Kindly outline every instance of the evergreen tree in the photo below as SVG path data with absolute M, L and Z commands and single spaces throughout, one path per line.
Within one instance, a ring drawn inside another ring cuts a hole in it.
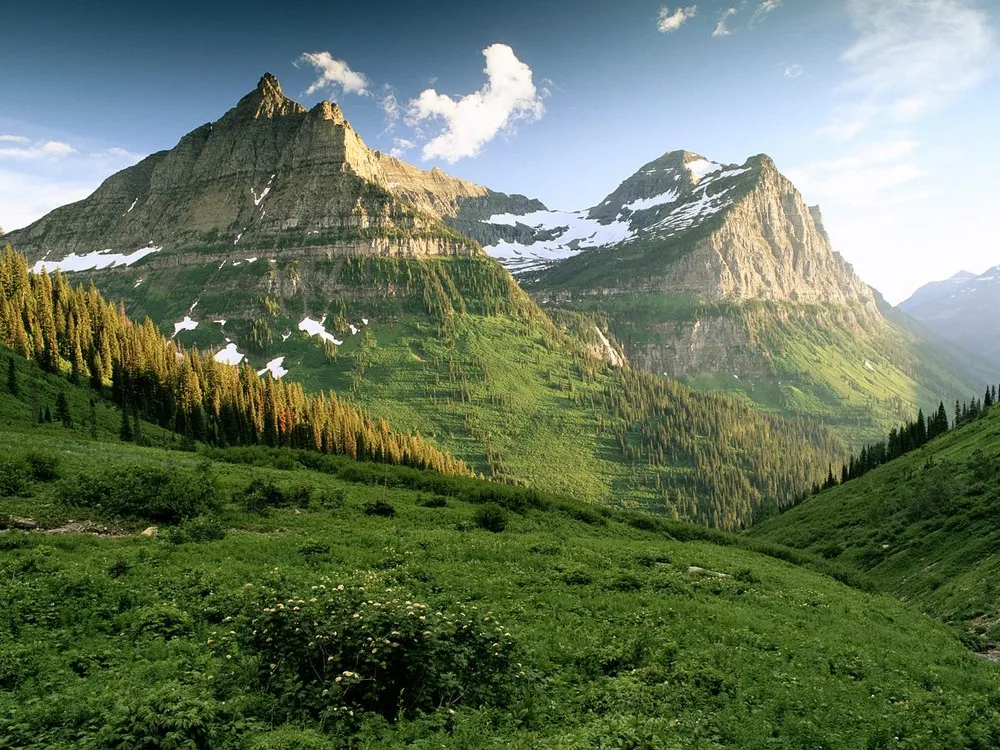
M 9 357 L 8 360 L 7 388 L 10 393 L 15 396 L 19 395 L 19 387 L 16 370 L 15 362 L 13 357 Z
M 129 417 L 127 408 L 123 406 L 121 413 L 121 422 L 120 426 L 119 437 L 122 442 L 133 442 L 133 433 L 131 423 Z
M 56 411 L 56 418 L 60 420 L 64 427 L 69 428 L 73 427 L 73 421 L 67 397 L 63 391 L 60 391 L 56 399 L 55 405 Z

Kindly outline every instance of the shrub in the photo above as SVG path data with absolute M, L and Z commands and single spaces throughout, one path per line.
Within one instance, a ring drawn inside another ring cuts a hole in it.
M 371 516 L 394 517 L 397 515 L 395 508 L 385 500 L 380 499 L 373 502 L 366 503 L 364 507 L 364 513 Z
M 23 460 L 12 458 L 0 460 L 0 495 L 15 496 L 22 494 L 29 486 L 31 479 L 30 466 Z
M 104 717 L 96 746 L 117 750 L 183 748 L 206 748 L 215 746 L 221 717 L 216 702 L 211 698 L 194 695 L 192 688 L 172 683 L 164 686 L 151 695 L 132 696 L 125 692 L 122 700 L 108 716 Z
M 102 473 L 69 477 L 62 481 L 57 490 L 57 497 L 66 504 L 100 507 L 109 515 L 124 518 L 149 520 L 167 524 L 175 524 L 218 506 L 217 491 L 207 472 L 153 467 L 133 466 L 113 469 Z
M 56 455 L 49 453 L 45 453 L 33 451 L 26 454 L 25 459 L 32 477 L 37 481 L 45 482 L 52 481 L 58 478 L 59 473 L 58 469 L 60 460 Z
M 426 497 L 422 496 L 418 498 L 417 503 L 419 506 L 429 508 L 435 508 L 448 507 L 447 498 L 440 495 L 433 495 Z
M 477 526 L 481 528 L 495 533 L 499 533 L 505 531 L 507 520 L 507 515 L 503 508 L 495 504 L 491 503 L 477 509 L 474 516 L 474 520 Z
M 286 598 L 252 610 L 246 623 L 233 635 L 222 636 L 218 645 L 221 652 L 241 645 L 259 659 L 259 679 L 264 689 L 278 696 L 290 714 L 303 711 L 326 720 L 346 719 L 351 713 L 359 710 L 377 713 L 389 720 L 459 704 L 479 705 L 502 702 L 516 671 L 512 660 L 515 645 L 511 634 L 487 613 L 484 617 L 472 610 L 443 611 L 411 600 L 395 588 L 380 596 L 365 588 L 331 584 L 328 580 L 303 597 Z
M 271 508 L 283 507 L 289 504 L 289 498 L 270 478 L 254 477 L 245 488 L 235 493 L 233 499 L 245 508 L 248 512 L 260 514 L 267 512 Z
M 177 544 L 216 541 L 224 539 L 227 533 L 225 528 L 218 519 L 210 516 L 200 516 L 185 521 L 178 526 L 170 530 L 167 536 L 168 541 Z

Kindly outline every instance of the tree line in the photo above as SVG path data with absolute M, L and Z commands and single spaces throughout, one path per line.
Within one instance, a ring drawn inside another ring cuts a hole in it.
M 428 444 L 420 435 L 392 431 L 385 420 L 375 420 L 330 392 L 307 396 L 301 384 L 259 377 L 249 365 L 233 366 L 216 362 L 210 354 L 185 350 L 163 336 L 148 318 L 141 323 L 130 321 L 123 308 L 105 300 L 93 285 L 72 287 L 61 272 L 32 274 L 25 257 L 8 246 L 0 256 L 0 343 L 52 373 L 62 374 L 77 382 L 88 382 L 96 391 L 107 392 L 122 409 L 189 438 L 220 446 L 257 444 L 300 448 L 456 474 L 469 474 L 466 464 Z

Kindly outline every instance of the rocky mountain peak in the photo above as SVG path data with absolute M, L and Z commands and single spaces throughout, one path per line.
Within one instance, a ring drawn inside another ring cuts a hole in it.
M 259 81 L 255 89 L 242 98 L 234 109 L 226 114 L 233 119 L 252 119 L 271 118 L 290 115 L 302 114 L 306 112 L 304 107 L 285 96 L 277 78 L 269 73 L 265 73 Z

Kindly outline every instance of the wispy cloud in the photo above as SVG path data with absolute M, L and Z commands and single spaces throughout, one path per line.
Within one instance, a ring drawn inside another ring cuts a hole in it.
M 303 53 L 297 61 L 295 65 L 306 64 L 312 66 L 320 76 L 306 89 L 305 94 L 310 95 L 318 91 L 325 90 L 341 91 L 345 94 L 367 95 L 369 84 L 367 78 L 362 74 L 351 69 L 349 65 L 343 60 L 333 58 L 329 52 Z
M 419 97 L 411 102 L 407 115 L 408 124 L 415 126 L 424 121 L 439 118 L 445 122 L 445 131 L 422 146 L 423 159 L 441 158 L 449 162 L 476 155 L 486 143 L 521 119 L 538 120 L 544 113 L 543 95 L 533 83 L 533 73 L 529 66 L 517 58 L 512 49 L 506 44 L 493 44 L 482 51 L 487 63 L 484 71 L 488 80 L 481 89 L 456 99 L 431 89 L 424 90 Z
M 782 0 L 762 0 L 757 6 L 754 12 L 751 20 L 751 24 L 759 23 L 768 15 L 782 6 Z
M 796 63 L 785 66 L 783 75 L 788 78 L 799 78 L 805 71 L 804 66 Z
M 397 158 L 401 158 L 403 156 L 409 151 L 417 147 L 417 144 L 412 140 L 401 138 L 393 138 L 393 147 L 391 151 L 391 155 Z
M 712 34 L 713 37 L 723 37 L 731 35 L 732 32 L 727 25 L 728 20 L 739 12 L 737 8 L 731 7 L 722 12 L 719 18 L 716 26 Z
M 862 208 L 876 204 L 882 208 L 926 197 L 934 191 L 931 186 L 918 183 L 929 174 L 916 157 L 920 144 L 917 140 L 902 138 L 856 144 L 840 157 L 815 162 L 788 170 L 788 176 L 796 185 L 813 199 L 832 200 L 840 204 Z
M 662 6 L 659 12 L 657 22 L 657 27 L 660 32 L 665 33 L 676 31 L 686 22 L 696 16 L 697 10 L 697 6 L 694 5 L 686 7 L 678 7 L 675 11 L 671 12 L 667 6 Z
M 56 207 L 84 198 L 96 189 L 105 178 L 123 168 L 135 164 L 143 156 L 117 146 L 95 148 L 93 144 L 75 146 L 64 141 L 34 139 L 21 135 L 0 135 L 0 224 L 6 231 L 25 226 Z
M 858 36 L 841 58 L 849 69 L 849 78 L 840 88 L 841 95 L 855 99 L 845 107 L 864 114 L 865 122 L 880 119 L 897 122 L 913 121 L 948 104 L 958 94 L 974 87 L 983 79 L 995 53 L 986 14 L 971 0 L 848 0 L 848 10 Z

